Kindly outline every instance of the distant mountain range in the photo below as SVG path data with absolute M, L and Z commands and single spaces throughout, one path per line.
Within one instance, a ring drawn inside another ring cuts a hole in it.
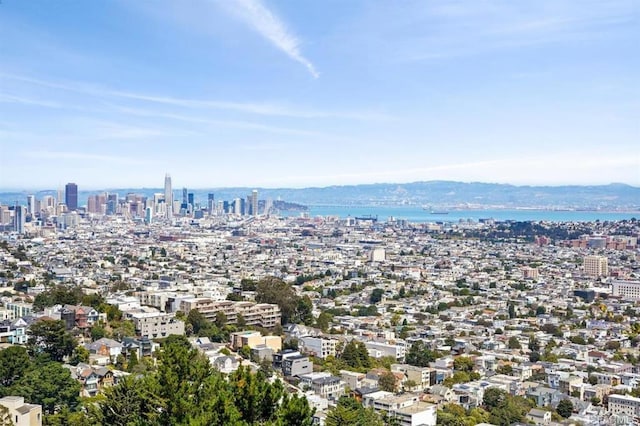
M 616 184 L 589 186 L 519 186 L 504 184 L 478 183 L 468 183 L 445 181 L 430 181 L 398 184 L 386 183 L 304 188 L 300 189 L 284 188 L 258 188 L 260 199 L 283 200 L 308 206 L 331 205 L 384 205 L 388 206 L 403 205 L 429 206 L 435 208 L 480 208 L 484 207 L 501 208 L 535 208 L 606 210 L 640 210 L 640 188 L 624 184 Z M 215 200 L 231 200 L 249 195 L 254 188 L 214 188 L 188 190 L 194 193 L 196 202 L 206 206 L 208 193 L 215 193 Z M 81 206 L 85 204 L 88 195 L 104 192 L 117 192 L 122 198 L 129 192 L 148 196 L 163 192 L 163 188 L 123 188 L 91 191 L 80 191 L 79 198 Z M 0 203 L 5 204 L 13 204 L 16 200 L 21 204 L 26 204 L 26 196 L 33 193 L 38 199 L 44 195 L 57 195 L 55 190 L 33 192 L 0 192 Z M 174 196 L 179 197 L 180 192 L 177 188 Z

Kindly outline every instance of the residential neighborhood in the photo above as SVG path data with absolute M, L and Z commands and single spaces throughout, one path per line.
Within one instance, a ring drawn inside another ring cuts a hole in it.
M 79 385 L 79 397 L 94 397 L 124 378 L 154 370 L 164 339 L 182 335 L 219 371 L 228 375 L 243 366 L 283 380 L 288 392 L 304 396 L 313 408 L 315 425 L 331 424 L 332 413 L 348 398 L 386 422 L 409 426 L 451 424 L 462 416 L 470 424 L 631 424 L 639 416 L 640 398 L 639 310 L 640 266 L 637 259 L 640 222 L 534 223 L 483 221 L 412 223 L 394 220 L 258 216 L 247 218 L 219 216 L 146 224 L 124 218 L 88 215 L 75 226 L 53 231 L 43 228 L 21 235 L 4 234 L 0 249 L 0 341 L 5 351 L 14 345 L 46 351 L 52 326 L 75 342 L 57 358 Z M 8 409 L 19 403 L 18 396 L 6 395 Z

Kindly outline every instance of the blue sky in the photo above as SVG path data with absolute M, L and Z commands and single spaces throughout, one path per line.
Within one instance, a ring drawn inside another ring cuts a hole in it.
M 429 180 L 477 181 L 522 184 L 598 184 L 621 182 L 640 186 L 640 2 L 633 0 L 437 1 L 301 0 L 139 0 L 45 1 L 1 0 L 0 19 L 0 189 L 56 188 L 71 180 L 84 189 L 127 187 L 161 187 L 166 173 L 172 174 L 174 186 L 198 188 L 227 186 L 294 187 Z

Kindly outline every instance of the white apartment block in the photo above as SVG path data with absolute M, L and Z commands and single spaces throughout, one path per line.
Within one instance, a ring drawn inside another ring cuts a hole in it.
M 366 407 L 372 407 L 375 411 L 394 419 L 402 426 L 435 426 L 437 419 L 437 405 L 422 402 L 417 394 L 410 394 L 394 395 L 387 392 L 375 392 L 364 397 L 363 404 Z
M 608 275 L 608 259 L 603 256 L 592 255 L 590 256 L 585 256 L 583 262 L 584 274 L 595 277 L 602 277 Z
M 402 341 L 397 341 L 395 344 L 378 342 L 365 342 L 365 345 L 368 351 L 369 355 L 375 358 L 380 358 L 388 356 L 394 357 L 395 359 L 400 360 L 404 359 L 406 352 L 406 342 Z
M 640 281 L 636 281 L 614 280 L 612 283 L 612 296 L 619 297 L 626 299 L 640 299 Z
M 173 314 L 141 312 L 143 313 L 133 313 L 127 314 L 134 322 L 136 334 L 141 337 L 148 337 L 149 339 L 166 337 L 173 334 L 178 335 L 185 335 L 185 323 L 175 318 Z
M 640 398 L 633 397 L 628 395 L 624 395 L 610 394 L 608 401 L 608 411 L 613 414 L 620 415 L 625 415 L 631 417 L 636 417 L 640 416 Z
M 317 337 L 306 336 L 299 339 L 299 341 L 302 345 L 305 353 L 324 359 L 328 356 L 336 356 L 336 349 L 338 341 L 334 339 L 328 339 Z

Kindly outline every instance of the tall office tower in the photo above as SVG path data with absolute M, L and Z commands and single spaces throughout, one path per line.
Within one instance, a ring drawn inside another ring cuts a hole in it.
M 24 234 L 24 227 L 26 220 L 26 212 L 24 207 L 16 204 L 14 214 L 14 230 L 19 234 Z
M 98 213 L 98 196 L 96 195 L 90 195 L 87 200 L 87 212 L 90 213 Z
M 254 217 L 258 215 L 258 192 L 257 190 L 253 190 L 251 196 L 251 213 Z
M 244 199 L 242 198 L 236 198 L 234 201 L 233 213 L 237 215 L 242 215 L 243 213 L 243 209 Z
M 591 255 L 593 256 L 585 256 L 583 261 L 583 265 L 585 274 L 590 276 L 597 277 L 602 277 L 608 275 L 608 259 L 603 256 Z
M 34 216 L 36 212 L 36 203 L 35 196 L 33 195 L 28 195 L 27 198 L 27 204 L 28 214 L 32 216 Z
M 165 177 L 164 187 L 164 191 L 165 207 L 166 217 L 170 219 L 173 217 L 173 195 L 171 177 L 168 173 Z
M 45 195 L 44 197 L 43 195 L 40 205 L 40 210 L 44 210 L 48 214 L 52 214 L 55 210 L 55 206 L 56 202 L 54 197 L 50 195 Z
M 78 186 L 74 183 L 68 183 L 65 187 L 65 202 L 68 211 L 76 211 L 78 208 Z
M 146 224 L 151 224 L 153 219 L 153 211 L 152 207 L 146 207 L 145 212 L 145 220 Z
M 208 201 L 207 206 L 208 212 L 210 216 L 214 214 L 215 208 L 215 202 L 214 193 L 208 193 Z
M 109 215 L 116 215 L 118 211 L 118 195 L 117 193 L 115 194 L 108 194 L 106 204 L 106 214 Z
M 182 192 L 182 204 L 186 209 L 186 205 L 188 204 L 188 189 L 183 187 Z
M 266 200 L 265 203 L 263 214 L 265 215 L 269 215 L 270 214 L 272 209 L 273 209 L 273 200 L 269 198 L 269 199 Z
M 190 206 L 191 204 L 191 210 L 193 210 L 195 206 L 194 197 L 194 193 L 188 193 L 187 201 Z

